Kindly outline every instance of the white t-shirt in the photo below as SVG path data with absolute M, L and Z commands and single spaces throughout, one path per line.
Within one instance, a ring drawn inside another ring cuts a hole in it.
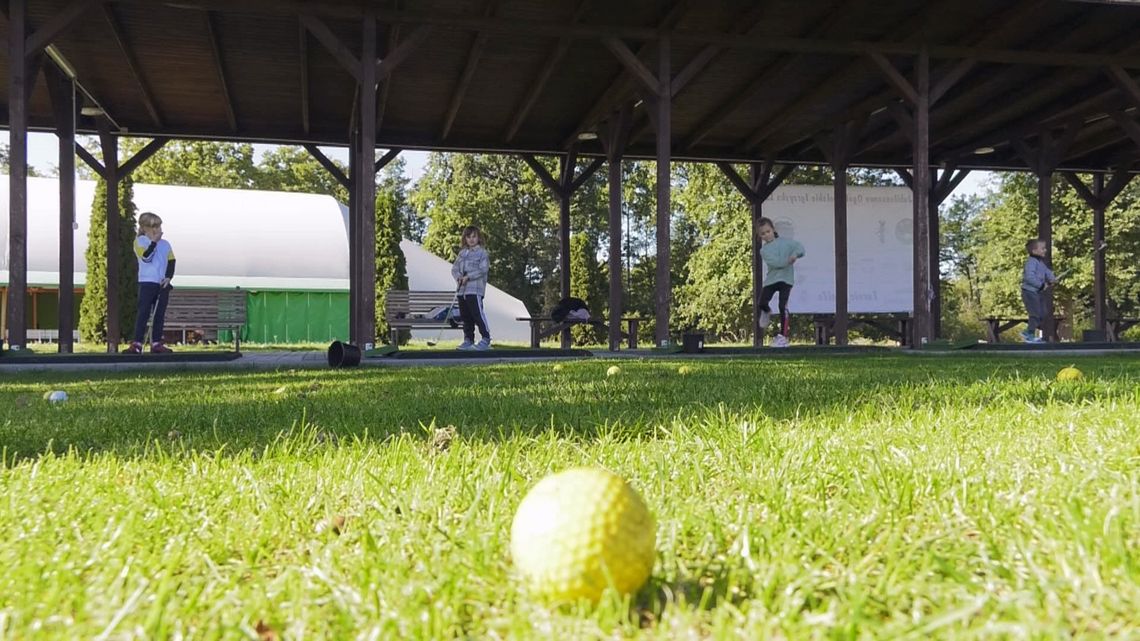
M 150 248 L 151 240 L 145 236 L 138 236 L 134 246 L 135 253 L 138 260 L 138 282 L 160 283 L 165 277 L 168 263 L 175 258 L 170 243 L 164 239 L 159 240 L 153 252 L 148 255 L 146 251 Z

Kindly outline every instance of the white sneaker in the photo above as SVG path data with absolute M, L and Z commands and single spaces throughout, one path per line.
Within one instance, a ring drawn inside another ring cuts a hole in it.
M 473 349 L 480 351 L 485 351 L 491 349 L 491 344 L 489 339 L 484 338 L 474 345 Z
M 769 326 L 770 322 L 770 312 L 766 311 L 761 311 L 759 316 L 758 323 L 760 329 L 765 329 Z
M 476 349 L 472 341 L 464 340 L 457 348 L 457 350 L 464 351 L 468 351 Z
M 773 339 L 772 343 L 772 347 L 779 348 L 785 348 L 789 346 L 789 341 L 785 336 L 777 334 Z

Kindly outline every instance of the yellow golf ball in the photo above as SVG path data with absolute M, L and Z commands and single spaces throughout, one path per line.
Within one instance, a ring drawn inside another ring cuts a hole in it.
M 608 368 L 606 372 L 607 377 L 613 377 L 619 375 L 621 372 L 621 368 L 615 365 Z
M 1059 371 L 1056 377 L 1058 381 L 1075 381 L 1083 378 L 1083 373 L 1075 367 L 1071 366 L 1063 368 Z
M 511 527 L 511 553 L 516 567 L 534 594 L 555 601 L 597 600 L 610 585 L 623 594 L 638 590 L 649 577 L 655 560 L 655 522 L 641 496 L 621 478 L 605 470 L 590 468 L 576 468 L 548 476 L 531 489 L 520 504 Z
M 684 376 L 690 375 L 693 371 L 692 367 L 687 365 L 683 365 L 678 368 L 678 374 Z

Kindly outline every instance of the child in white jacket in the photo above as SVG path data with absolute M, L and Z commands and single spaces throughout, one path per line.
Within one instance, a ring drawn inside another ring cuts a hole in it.
M 487 350 L 491 348 L 491 338 L 483 305 L 489 269 L 489 256 L 485 248 L 485 240 L 479 228 L 475 226 L 467 226 L 461 235 L 460 252 L 452 267 L 452 275 L 457 281 L 457 299 L 461 318 L 463 322 L 464 340 L 458 349 L 463 350 Z M 474 331 L 476 326 L 479 330 L 482 339 L 478 343 L 474 343 Z

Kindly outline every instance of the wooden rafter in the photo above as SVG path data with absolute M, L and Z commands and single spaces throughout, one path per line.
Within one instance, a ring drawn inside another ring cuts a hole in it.
M 144 77 L 137 59 L 126 38 L 125 33 L 118 18 L 110 4 L 103 5 L 105 18 L 111 29 L 115 40 L 121 52 L 124 56 L 131 74 L 138 87 L 146 108 L 154 122 L 160 128 L 165 126 L 152 91 Z
M 377 101 L 377 130 L 378 132 L 381 128 L 390 94 L 392 81 L 391 74 L 380 81 L 380 89 Z M 385 49 L 385 55 L 396 48 L 398 44 L 400 29 L 399 25 L 391 25 L 388 30 L 386 38 Z
M 121 177 L 128 176 L 143 163 L 155 154 L 168 142 L 168 138 L 159 137 L 153 139 L 131 157 L 131 158 L 120 164 L 118 174 Z
M 614 111 L 615 106 L 628 99 L 635 86 L 629 64 L 623 61 L 623 68 L 603 92 L 592 102 L 593 106 L 579 122 L 570 135 L 562 143 L 562 147 L 568 147 L 576 141 L 579 134 L 589 130 Z M 676 24 L 683 16 L 689 5 L 689 0 L 679 0 L 672 4 L 657 25 L 657 30 L 667 30 Z M 630 52 L 639 64 L 642 56 L 656 49 L 651 43 L 645 43 L 635 52 Z M 620 58 L 620 54 L 613 49 L 616 44 L 629 51 L 621 41 L 605 43 Z
M 306 144 L 302 146 L 326 169 L 335 180 L 347 190 L 352 191 L 352 185 L 351 181 L 338 166 L 321 151 L 317 145 L 313 144 Z
M 446 141 L 478 65 L 488 38 L 487 33 L 479 32 L 475 35 L 466 57 L 466 63 L 455 88 L 448 108 L 440 134 L 439 139 Z M 484 17 L 491 17 L 497 9 L 498 0 L 489 0 L 486 4 L 484 10 Z
M 333 56 L 340 64 L 343 70 L 350 74 L 359 84 L 360 81 L 360 62 L 357 58 L 331 29 L 321 20 L 314 16 L 302 13 L 299 17 L 300 24 L 313 35 Z
M 517 109 L 504 135 L 504 142 L 510 142 L 515 136 L 547 84 L 555 68 L 569 50 L 571 39 L 563 37 L 559 39 L 545 59 L 534 79 L 528 84 L 530 88 Z M 591 0 L 580 0 L 571 18 L 570 24 L 577 23 L 590 5 Z
M 748 81 L 731 97 L 710 111 L 692 131 L 682 146 L 683 149 L 691 149 L 711 133 L 733 114 L 745 104 L 753 100 L 770 86 L 771 82 L 791 69 L 796 62 L 800 61 L 800 57 L 792 54 L 783 54 L 764 67 Z M 823 35 L 850 17 L 848 11 L 860 4 L 857 0 L 850 0 L 844 4 L 831 7 L 823 20 L 818 21 L 806 35 L 813 37 Z M 758 25 L 754 25 L 747 33 L 751 33 Z
M 1140 147 L 1140 125 L 1129 117 L 1123 112 L 1119 111 L 1115 111 L 1110 114 L 1112 118 L 1136 145 Z
M 403 41 L 376 64 L 376 77 L 378 81 L 386 78 L 416 49 L 428 39 L 434 30 L 431 26 L 420 26 L 407 39 Z
M 1133 106 L 1140 107 L 1140 87 L 1127 71 L 1117 66 L 1110 66 L 1105 70 L 1116 85 L 1129 99 Z
M 225 70 L 225 64 L 223 56 L 216 15 L 208 10 L 205 14 L 205 24 L 211 49 L 225 108 L 231 131 L 237 132 L 238 128 L 237 120 L 230 89 Z
M 402 152 L 402 148 L 391 148 L 382 156 L 376 160 L 373 169 L 374 173 L 378 172 L 386 166 Z

